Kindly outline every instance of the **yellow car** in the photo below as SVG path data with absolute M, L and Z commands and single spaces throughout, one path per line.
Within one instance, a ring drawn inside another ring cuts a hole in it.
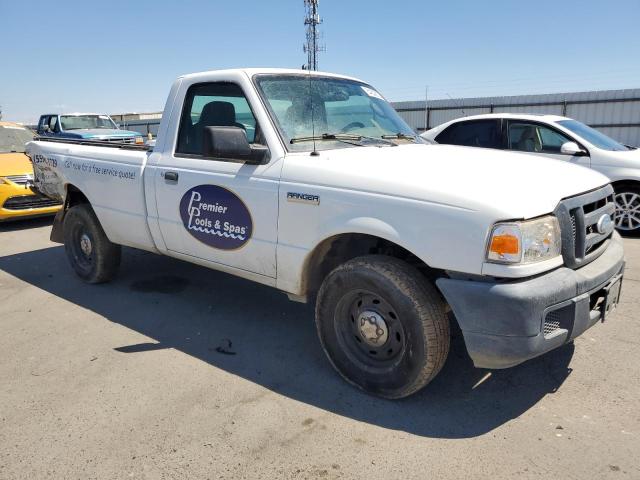
M 33 170 L 31 162 L 25 154 L 25 144 L 33 139 L 34 133 L 21 125 L 7 122 L 0 122 L 0 222 L 7 220 L 36 216 L 54 214 L 62 207 L 59 203 L 40 194 L 31 188 L 33 181 Z

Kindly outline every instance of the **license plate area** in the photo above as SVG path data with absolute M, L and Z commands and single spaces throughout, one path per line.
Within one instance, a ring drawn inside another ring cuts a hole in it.
M 621 274 L 613 278 L 600 292 L 601 295 L 597 305 L 600 310 L 601 317 L 601 321 L 604 322 L 607 316 L 615 310 L 619 302 L 622 282 L 622 276 Z

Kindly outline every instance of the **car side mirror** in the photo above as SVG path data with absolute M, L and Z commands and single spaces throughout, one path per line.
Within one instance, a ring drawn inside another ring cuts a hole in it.
M 205 156 L 210 157 L 224 159 L 243 161 L 248 164 L 263 164 L 267 158 L 268 150 L 266 146 L 249 144 L 245 130 L 239 127 L 229 126 L 210 126 L 203 129 L 203 152 Z
M 587 152 L 580 147 L 577 143 L 573 142 L 567 142 L 562 145 L 560 151 L 563 154 L 575 156 L 586 156 Z

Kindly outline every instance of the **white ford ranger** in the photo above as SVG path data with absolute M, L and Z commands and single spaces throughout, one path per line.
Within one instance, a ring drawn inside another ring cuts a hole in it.
M 298 301 L 315 300 L 317 332 L 330 361 L 343 378 L 367 391 L 388 398 L 405 397 L 426 385 L 443 367 L 450 347 L 449 307 L 461 329 L 467 349 L 477 367 L 506 368 L 563 345 L 609 315 L 619 300 L 624 264 L 622 241 L 612 226 L 613 191 L 604 175 L 578 166 L 538 158 L 513 160 L 514 153 L 423 143 L 372 86 L 352 78 L 293 70 L 249 69 L 199 73 L 180 77 L 171 87 L 154 149 L 131 145 L 106 145 L 83 141 L 44 139 L 27 144 L 34 167 L 36 187 L 44 194 L 65 202 L 53 225 L 52 240 L 63 242 L 70 262 L 77 274 L 88 283 L 106 282 L 116 274 L 122 245 L 175 257 L 276 287 Z

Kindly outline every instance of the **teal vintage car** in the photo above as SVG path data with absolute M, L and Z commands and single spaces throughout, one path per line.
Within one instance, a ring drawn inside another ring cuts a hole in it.
M 70 114 L 46 114 L 41 116 L 37 126 L 37 132 L 39 136 L 80 140 L 103 141 L 131 144 L 144 144 L 144 138 L 140 132 L 123 130 L 107 115 L 103 114 L 87 113 L 74 113 Z

